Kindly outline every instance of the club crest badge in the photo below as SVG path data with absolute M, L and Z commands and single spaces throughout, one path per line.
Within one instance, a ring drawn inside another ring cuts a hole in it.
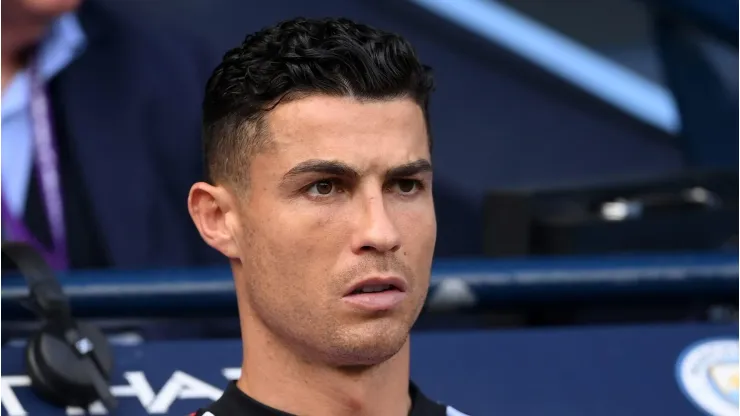
M 683 351 L 676 364 L 676 375 L 679 386 L 688 399 L 707 414 L 713 416 L 737 416 L 739 411 L 738 396 L 739 375 L 738 370 L 738 356 L 739 346 L 738 339 L 726 338 L 719 338 L 700 341 L 690 346 Z

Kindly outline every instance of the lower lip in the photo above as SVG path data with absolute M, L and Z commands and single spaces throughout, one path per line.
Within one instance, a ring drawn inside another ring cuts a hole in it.
M 406 293 L 398 290 L 388 290 L 388 291 L 369 293 L 364 293 L 348 295 L 343 298 L 344 301 L 355 307 L 370 311 L 378 311 L 389 310 L 397 306 L 406 297 Z

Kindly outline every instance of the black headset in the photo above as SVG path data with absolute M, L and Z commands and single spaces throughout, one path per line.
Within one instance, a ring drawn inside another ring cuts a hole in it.
M 26 346 L 25 357 L 26 370 L 31 382 L 31 388 L 41 399 L 58 406 L 74 406 L 86 408 L 96 400 L 100 400 L 109 412 L 117 406 L 117 401 L 110 391 L 109 381 L 113 363 L 112 351 L 104 334 L 94 326 L 84 323 L 75 322 L 72 316 L 69 302 L 51 268 L 39 253 L 28 244 L 14 242 L 2 242 L 2 254 L 15 264 L 18 270 L 26 280 L 29 290 L 29 299 L 23 303 L 43 321 L 43 328 L 31 336 Z

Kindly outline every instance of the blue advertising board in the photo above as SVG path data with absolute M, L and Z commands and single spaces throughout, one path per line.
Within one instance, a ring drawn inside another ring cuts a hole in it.
M 417 332 L 412 335 L 412 376 L 428 396 L 447 403 L 470 415 L 596 415 L 605 416 L 648 415 L 696 416 L 705 414 L 726 415 L 738 413 L 738 327 L 733 325 L 683 324 L 483 331 Z M 193 340 L 144 343 L 114 348 L 116 361 L 112 392 L 120 398 L 117 414 L 129 416 L 160 415 L 185 415 L 220 395 L 228 380 L 238 377 L 242 344 L 237 340 Z M 24 374 L 22 346 L 5 346 L 2 351 L 2 416 L 107 414 L 99 405 L 93 405 L 86 414 L 80 409 L 55 409 L 38 400 L 29 388 L 29 379 Z

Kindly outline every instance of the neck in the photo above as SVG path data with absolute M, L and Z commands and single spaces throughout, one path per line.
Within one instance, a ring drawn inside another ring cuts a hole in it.
M 409 342 L 392 358 L 376 366 L 357 368 L 339 368 L 303 359 L 287 348 L 256 320 L 243 320 L 242 329 L 244 344 L 242 375 L 236 385 L 253 399 L 271 407 L 294 414 L 318 414 L 330 416 L 367 415 L 380 415 L 399 416 L 408 414 L 411 404 L 409 394 Z

